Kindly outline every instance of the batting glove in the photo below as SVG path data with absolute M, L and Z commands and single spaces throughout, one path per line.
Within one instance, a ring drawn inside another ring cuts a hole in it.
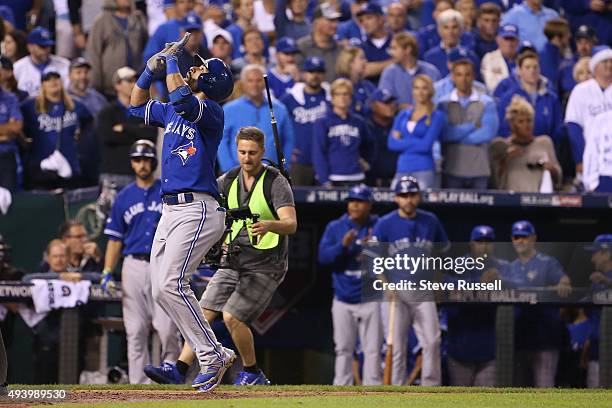
M 153 74 L 161 74 L 165 73 L 166 66 L 165 57 L 165 52 L 170 49 L 173 43 L 169 43 L 171 44 L 166 44 L 166 47 L 162 50 L 155 54 L 149 58 L 146 64 L 147 69 Z
M 115 292 L 115 282 L 112 275 L 112 271 L 104 271 L 100 282 L 101 287 L 103 291 L 106 295 L 114 296 Z
M 192 33 L 186 32 L 181 40 L 167 44 L 165 49 L 160 54 L 167 59 L 176 59 L 183 51 L 184 47 L 187 43 Z

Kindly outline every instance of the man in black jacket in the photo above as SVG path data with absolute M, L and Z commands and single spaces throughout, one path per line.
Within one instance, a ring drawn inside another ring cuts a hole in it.
M 117 98 L 100 111 L 97 120 L 97 127 L 96 132 L 100 140 L 102 157 L 100 181 L 115 183 L 117 188 L 120 189 L 134 180 L 133 172 L 129 163 L 122 159 L 128 156 L 130 148 L 134 142 L 140 139 L 148 139 L 155 143 L 157 136 L 157 129 L 143 124 L 142 118 L 131 117 L 128 110 L 131 92 L 137 77 L 137 72 L 128 67 L 121 67 L 114 75 L 113 81 L 117 94 Z

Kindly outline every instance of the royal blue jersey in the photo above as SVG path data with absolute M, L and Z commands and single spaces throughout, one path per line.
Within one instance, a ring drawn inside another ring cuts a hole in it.
M 330 109 L 324 117 L 316 121 L 314 125 L 313 163 L 319 182 L 323 184 L 329 181 L 359 181 L 364 179 L 365 175 L 359 164 L 360 157 L 371 163 L 376 154 L 374 150 L 375 146 L 368 127 L 360 116 L 349 113 L 346 119 L 340 117 Z
M 349 218 L 347 213 L 341 217 L 332 221 L 327 225 L 320 242 L 318 256 L 319 262 L 332 268 L 332 284 L 336 298 L 341 301 L 353 304 L 360 302 L 362 293 L 362 266 L 359 257 L 362 252 L 362 241 L 369 233 L 379 217 L 371 215 L 363 225 L 358 225 Z M 344 236 L 348 231 L 353 229 L 357 231 L 357 237 L 348 247 L 344 247 L 342 242 Z
M 382 256 L 394 257 L 398 254 L 408 254 L 412 256 L 428 255 L 435 249 L 446 251 L 450 245 L 445 229 L 435 214 L 417 208 L 415 217 L 410 219 L 401 217 L 398 209 L 380 218 L 375 226 L 372 234 L 375 241 L 387 244 L 389 249 Z M 411 275 L 410 272 L 390 270 L 389 275 L 394 282 L 400 279 L 426 279 L 430 277 L 429 273 L 416 273 Z
M 5 124 L 12 120 L 15 121 L 22 121 L 23 119 L 20 109 L 19 102 L 17 96 L 11 92 L 4 91 L 0 88 L 0 124 Z M 17 152 L 17 144 L 15 140 L 5 142 L 0 142 L 0 153 L 13 152 Z
M 26 100 L 22 106 L 25 134 L 33 140 L 29 157 L 29 165 L 38 166 L 42 160 L 51 155 L 58 148 L 58 137 L 60 137 L 59 144 L 59 150 L 66 159 L 72 170 L 73 176 L 79 174 L 80 170 L 77 151 L 77 138 L 81 128 L 85 126 L 92 118 L 91 114 L 87 108 L 79 102 L 74 100 L 74 110 L 66 110 L 64 102 L 54 103 L 47 102 L 47 113 L 37 113 L 35 98 Z
M 286 108 L 293 123 L 294 137 L 294 150 L 292 156 L 292 162 L 308 165 L 312 165 L 313 126 L 316 121 L 324 116 L 332 108 L 328 105 L 326 92 L 322 89 L 317 93 L 312 94 L 304 92 L 304 84 L 300 83 L 289 89 L 285 95 L 280 100 Z
M 219 104 L 209 99 L 203 100 L 190 95 L 181 106 L 179 115 L 172 104 L 151 100 L 144 105 L 137 107 L 130 107 L 130 111 L 134 116 L 143 117 L 145 125 L 151 125 L 165 128 L 163 140 L 161 163 L 161 194 L 175 194 L 183 192 L 205 192 L 217 198 L 219 194 L 214 169 L 218 146 L 223 135 L 224 117 L 224 112 Z
M 268 79 L 272 93 L 277 99 L 281 99 L 285 95 L 286 91 L 295 85 L 295 82 L 292 76 L 279 73 L 276 66 L 268 70 Z
M 134 182 L 128 185 L 119 192 L 113 205 L 110 216 L 107 220 L 104 232 L 111 241 L 122 241 L 123 245 L 122 251 L 123 255 L 136 254 L 147 254 L 151 252 L 151 247 L 156 228 L 161 215 L 162 205 L 160 188 L 161 184 L 160 180 L 156 180 L 153 185 L 146 189 L 141 188 Z
M 353 97 L 352 101 L 351 110 L 355 113 L 365 117 L 369 116 L 371 111 L 369 105 L 368 100 L 371 95 L 376 89 L 376 85 L 368 80 L 362 80 L 353 83 Z

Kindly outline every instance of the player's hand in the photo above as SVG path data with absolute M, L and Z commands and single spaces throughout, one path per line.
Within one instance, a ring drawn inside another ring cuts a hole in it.
M 108 295 L 113 296 L 115 295 L 115 282 L 113 278 L 112 273 L 111 271 L 105 271 L 102 276 L 100 283 L 100 285 L 104 293 Z
M 167 44 L 165 49 L 161 55 L 167 58 L 177 58 L 181 54 L 192 33 L 186 32 L 181 40 Z
M 558 296 L 564 298 L 570 295 L 572 290 L 571 286 L 568 282 L 562 281 L 560 281 L 555 287 L 555 288 L 557 292 Z
M 342 243 L 343 247 L 347 248 L 348 247 L 353 243 L 356 238 L 358 234 L 357 230 L 353 229 L 351 229 L 343 236 Z
M 263 220 L 262 220 L 255 223 L 251 224 L 251 233 L 257 235 L 261 236 L 265 234 L 266 233 L 271 231 L 273 221 Z
M 495 268 L 491 268 L 484 272 L 480 280 L 483 283 L 488 283 L 493 281 L 501 279 L 499 271 Z
M 79 282 L 81 279 L 81 274 L 76 272 L 63 272 L 59 274 L 60 280 L 72 282 Z
M 148 69 L 155 74 L 159 74 L 164 73 L 166 68 L 165 55 L 164 53 L 169 50 L 172 44 L 166 44 L 166 47 L 162 50 L 150 57 L 146 64 Z
M 593 272 L 590 276 L 591 283 L 592 282 L 598 284 L 609 285 L 611 281 L 610 279 L 606 277 L 603 273 L 599 272 Z

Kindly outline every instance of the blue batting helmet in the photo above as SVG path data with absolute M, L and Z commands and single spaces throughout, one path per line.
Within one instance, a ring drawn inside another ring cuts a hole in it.
M 410 176 L 402 176 L 395 185 L 394 189 L 394 193 L 399 194 L 416 193 L 420 192 L 419 182 L 414 177 Z
M 233 90 L 234 84 L 232 73 L 228 65 L 218 58 L 213 58 L 206 60 L 196 54 L 194 57 L 196 66 L 206 65 L 208 72 L 200 75 L 197 80 L 196 85 L 198 90 L 202 92 L 208 97 L 216 102 L 220 102 L 230 96 Z

